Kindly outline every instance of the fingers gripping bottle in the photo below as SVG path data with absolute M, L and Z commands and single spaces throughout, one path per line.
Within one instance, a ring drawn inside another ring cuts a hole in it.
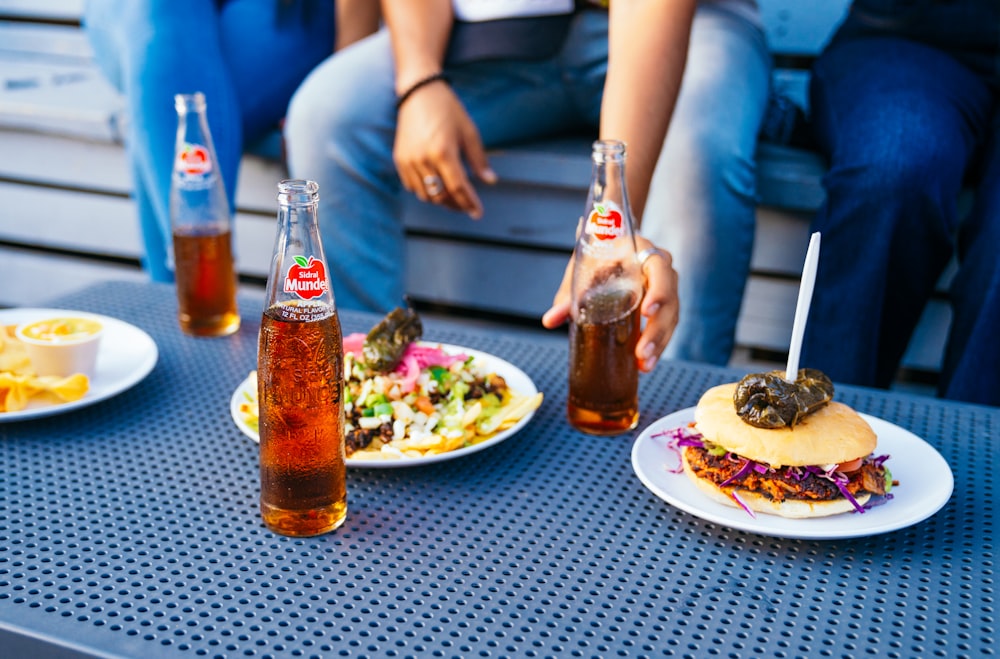
M 639 417 L 638 392 L 638 366 L 635 351 L 640 331 L 639 308 L 643 293 L 643 276 L 638 262 L 631 210 L 628 201 L 625 178 L 625 144 L 619 141 L 603 140 L 593 143 L 593 173 L 584 215 L 581 219 L 574 255 L 571 292 L 568 419 L 573 428 L 595 435 L 614 435 L 635 428 Z
M 278 227 L 267 288 L 258 349 L 258 386 L 260 457 L 260 510 L 265 526 L 278 533 L 291 536 L 313 536 L 336 529 L 345 521 L 347 508 L 343 394 L 344 357 L 341 328 L 319 235 L 317 210 L 319 186 L 313 181 L 287 180 L 278 184 Z
M 237 286 L 232 247 L 232 223 L 230 209 L 207 123 L 205 99 L 202 93 L 175 95 L 178 126 L 170 198 L 170 211 L 173 239 L 173 257 L 178 303 L 178 319 L 183 332 L 197 336 L 223 336 L 236 332 L 240 324 L 236 298 Z

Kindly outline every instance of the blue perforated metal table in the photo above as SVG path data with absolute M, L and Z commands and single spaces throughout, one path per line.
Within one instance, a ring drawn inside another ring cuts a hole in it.
M 634 436 L 596 439 L 571 431 L 564 421 L 566 352 L 564 345 L 441 322 L 427 323 L 426 337 L 497 354 L 527 371 L 547 399 L 527 428 L 498 446 L 460 459 L 412 469 L 349 470 L 350 515 L 341 530 L 318 538 L 290 539 L 267 532 L 258 519 L 257 446 L 242 436 L 228 416 L 228 397 L 254 366 L 260 299 L 242 297 L 243 329 L 225 339 L 193 339 L 178 332 L 172 290 L 168 286 L 116 283 L 90 288 L 56 306 L 99 312 L 125 320 L 147 331 L 159 345 L 160 361 L 146 380 L 110 400 L 60 416 L 0 425 L 0 657 L 14 657 L 653 657 L 983 657 L 996 655 L 996 501 L 1000 410 L 843 386 L 837 398 L 912 431 L 940 450 L 955 472 L 955 493 L 938 515 L 904 530 L 851 540 L 790 540 L 735 531 L 675 509 L 650 493 L 633 474 L 629 456 Z M 694 403 L 705 388 L 741 375 L 731 370 L 664 362 L 642 382 L 643 425 Z M 376 317 L 344 312 L 344 331 L 365 331 Z

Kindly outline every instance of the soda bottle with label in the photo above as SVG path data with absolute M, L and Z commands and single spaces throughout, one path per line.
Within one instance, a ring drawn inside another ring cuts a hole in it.
M 318 186 L 314 181 L 288 180 L 278 183 L 278 227 L 267 288 L 258 348 L 260 511 L 266 527 L 287 536 L 312 536 L 335 530 L 346 520 L 347 506 L 343 392 L 344 361 L 342 332 L 319 233 L 317 212 Z
M 637 254 L 632 216 L 625 184 L 625 144 L 619 141 L 601 140 L 592 145 L 592 177 L 584 214 L 580 221 L 572 271 L 569 373 L 568 421 L 575 429 L 594 435 L 614 435 L 635 428 L 639 417 L 638 388 L 638 366 L 635 351 L 640 331 L 640 306 L 644 285 Z
M 236 298 L 237 285 L 232 246 L 232 222 L 230 209 L 206 119 L 204 95 L 200 93 L 175 95 L 175 107 L 178 114 L 178 126 L 170 198 L 170 212 L 173 238 L 172 255 L 178 301 L 178 317 L 181 328 L 185 333 L 197 336 L 223 336 L 237 332 L 240 322 Z

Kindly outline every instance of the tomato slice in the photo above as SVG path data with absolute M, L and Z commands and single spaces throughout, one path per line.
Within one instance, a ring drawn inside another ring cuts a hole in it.
M 861 467 L 863 462 L 863 458 L 859 458 L 842 463 L 838 464 L 837 471 L 841 472 L 846 473 L 852 472 L 857 470 Z

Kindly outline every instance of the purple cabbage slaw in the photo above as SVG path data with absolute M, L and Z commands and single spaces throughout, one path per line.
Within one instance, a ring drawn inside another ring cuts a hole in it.
M 888 493 L 881 497 L 874 497 L 863 507 L 847 489 L 850 478 L 845 474 L 837 470 L 837 464 L 827 469 L 811 465 L 785 467 L 785 477 L 799 481 L 806 479 L 811 475 L 831 481 L 852 505 L 857 513 L 863 513 L 868 509 L 893 497 Z M 669 472 L 677 474 L 683 473 L 683 463 L 680 450 L 685 447 L 694 447 L 708 450 L 712 445 L 703 438 L 700 434 L 688 427 L 682 426 L 653 433 L 652 438 L 667 437 L 665 446 L 677 456 L 677 467 L 668 468 Z M 768 464 L 751 460 L 732 452 L 725 451 L 725 459 L 740 463 L 740 469 L 734 474 L 718 485 L 722 487 L 741 478 L 752 471 L 762 474 L 778 471 Z M 753 519 L 756 515 L 739 497 L 734 490 L 726 493 Z M 869 459 L 877 466 L 881 466 L 891 456 L 881 455 Z M 873 503 L 876 498 L 881 501 Z

